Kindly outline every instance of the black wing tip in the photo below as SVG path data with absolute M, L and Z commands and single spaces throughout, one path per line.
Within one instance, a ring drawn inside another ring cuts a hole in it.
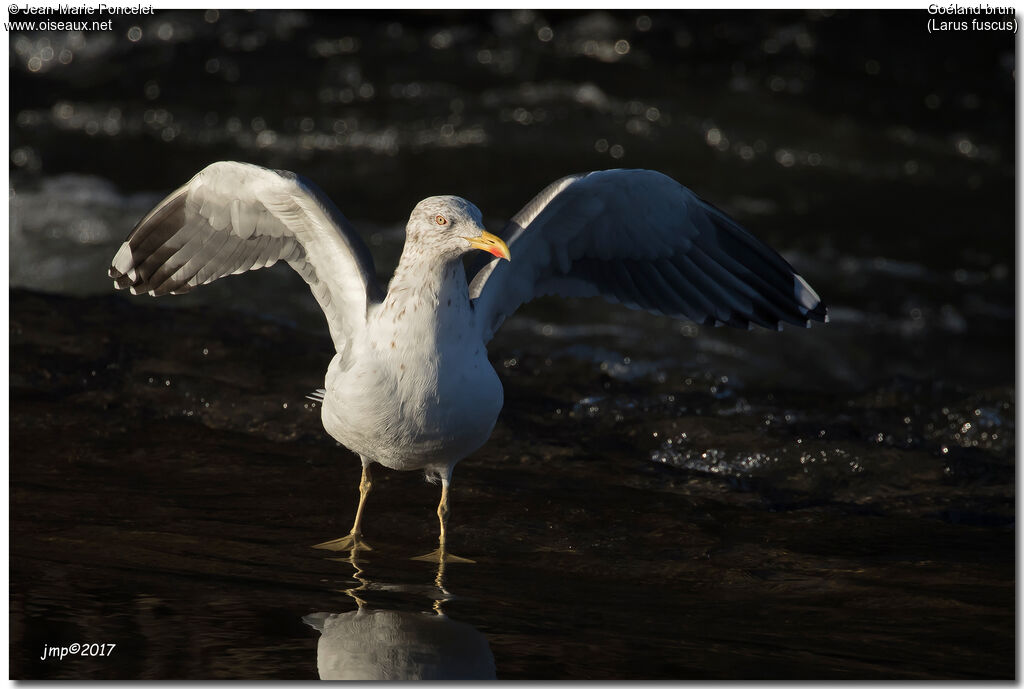
M 810 327 L 811 322 L 814 321 L 827 324 L 830 320 L 829 311 L 828 307 L 824 303 L 819 303 L 816 307 L 808 312 L 808 316 L 807 327 Z
M 806 316 L 805 327 L 810 327 L 811 321 L 825 323 L 829 322 L 828 308 L 809 284 L 798 274 L 794 274 L 794 297 L 801 312 Z
M 108 277 L 114 280 L 115 288 L 119 290 L 128 289 L 135 293 L 138 285 L 142 282 L 132 252 L 130 244 L 131 234 L 128 239 L 123 243 L 114 257 L 108 271 Z
M 170 293 L 182 293 L 191 289 L 189 285 L 176 285 L 172 286 L 166 283 L 159 285 L 154 285 L 150 277 L 144 276 L 133 258 L 128 264 L 118 258 L 123 254 L 119 251 L 108 271 L 108 275 L 114 282 L 115 290 L 127 290 L 134 295 L 148 294 L 152 296 L 160 296 Z M 121 248 L 129 247 L 127 241 Z M 128 255 L 132 256 L 129 248 Z
M 784 330 L 784 324 L 801 327 L 807 329 L 811 328 L 813 322 L 825 324 L 830 322 L 829 307 L 819 300 L 812 307 L 800 306 L 792 313 L 783 313 L 779 319 L 773 322 L 763 323 L 753 319 L 745 321 L 747 329 L 752 330 L 755 325 L 769 329 L 773 329 L 780 332 Z M 726 322 L 725 325 L 735 325 L 730 322 Z M 748 320 L 750 316 L 744 315 Z
M 142 276 L 136 261 L 133 255 L 129 241 L 125 241 L 115 256 L 108 270 L 108 277 L 113 279 L 116 290 L 129 290 L 131 294 L 136 295 L 143 294 L 148 292 L 152 294 L 152 286 L 147 285 L 148 280 Z

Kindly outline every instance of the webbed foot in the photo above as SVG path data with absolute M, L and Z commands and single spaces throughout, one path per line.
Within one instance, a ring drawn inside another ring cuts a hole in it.
M 363 538 L 361 533 L 350 533 L 349 535 L 321 543 L 311 546 L 314 548 L 335 551 L 372 551 L 373 549 Z
M 453 555 L 449 553 L 442 547 L 428 554 L 411 558 L 412 560 L 417 561 L 436 563 L 475 563 L 474 560 Z

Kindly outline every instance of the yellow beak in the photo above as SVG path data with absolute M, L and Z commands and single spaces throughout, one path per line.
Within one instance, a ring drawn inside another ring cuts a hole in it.
M 488 252 L 497 257 L 510 261 L 510 252 L 505 242 L 500 238 L 495 235 L 483 230 L 478 237 L 463 237 L 470 243 L 471 247 Z

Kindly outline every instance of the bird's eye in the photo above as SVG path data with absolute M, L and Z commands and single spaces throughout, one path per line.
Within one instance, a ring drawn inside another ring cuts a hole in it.
M 447 220 L 443 215 L 437 215 L 435 218 L 435 222 L 439 225 L 441 226 L 446 225 L 448 221 Z

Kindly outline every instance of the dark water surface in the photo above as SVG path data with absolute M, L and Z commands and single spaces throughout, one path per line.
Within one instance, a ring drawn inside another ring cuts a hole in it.
M 117 21 L 109 34 L 11 33 L 11 594 L 11 675 L 16 678 L 308 678 L 356 675 L 603 679 L 660 678 L 1010 678 L 1015 676 L 1014 47 L 1010 34 L 927 35 L 925 13 L 349 13 L 176 11 Z M 303 172 L 325 189 L 366 236 L 385 282 L 401 248 L 403 219 L 418 199 L 453 192 L 475 201 L 492 230 L 545 184 L 567 173 L 613 166 L 661 169 L 723 208 L 783 253 L 832 307 L 830 325 L 777 332 L 705 328 L 589 301 L 539 300 L 509 320 L 489 347 L 507 402 L 490 442 L 457 467 L 452 497 L 452 549 L 477 563 L 434 565 L 409 560 L 435 547 L 437 490 L 417 475 L 378 470 L 364 530 L 374 549 L 357 562 L 309 546 L 348 533 L 357 497 L 358 459 L 328 438 L 306 393 L 320 386 L 332 349 L 317 306 L 299 278 L 281 267 L 221 281 L 182 298 L 154 300 L 113 295 L 105 267 L 133 223 L 167 192 L 216 159 L 237 159 Z M 44 647 L 117 643 L 110 657 L 41 658 Z

